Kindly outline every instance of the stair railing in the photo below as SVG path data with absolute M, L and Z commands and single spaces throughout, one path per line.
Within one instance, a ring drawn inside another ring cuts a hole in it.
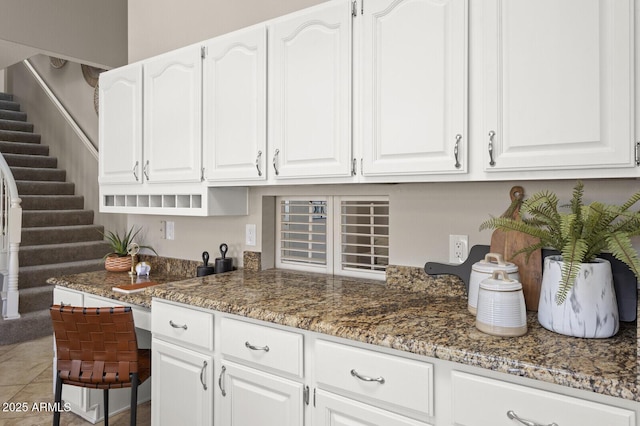
M 22 217 L 21 199 L 19 198 L 16 183 L 12 173 L 4 157 L 0 154 L 0 272 L 3 276 L 1 298 L 2 296 L 2 317 L 7 320 L 19 318 L 19 300 L 18 279 L 19 261 L 18 256 L 21 239 Z

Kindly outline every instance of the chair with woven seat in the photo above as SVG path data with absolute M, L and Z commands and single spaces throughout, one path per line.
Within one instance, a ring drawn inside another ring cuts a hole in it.
M 55 337 L 57 358 L 56 371 L 54 426 L 59 426 L 62 388 L 63 384 L 104 390 L 104 425 L 108 426 L 108 389 L 131 388 L 131 425 L 136 425 L 137 409 L 137 387 L 151 375 L 151 357 L 149 349 L 138 349 L 133 317 L 131 307 L 108 307 L 96 308 L 53 305 L 50 310 Z

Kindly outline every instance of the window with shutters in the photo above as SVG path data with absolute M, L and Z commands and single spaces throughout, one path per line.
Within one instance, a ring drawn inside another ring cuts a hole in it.
M 276 265 L 281 268 L 311 271 L 341 275 L 379 279 L 384 279 L 386 267 L 389 261 L 389 203 L 387 197 L 336 197 L 278 198 L 278 205 Z

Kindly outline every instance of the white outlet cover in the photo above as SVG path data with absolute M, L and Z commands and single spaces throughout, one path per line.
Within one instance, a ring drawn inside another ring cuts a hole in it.
M 245 242 L 247 246 L 255 246 L 256 244 L 256 225 L 254 224 L 246 224 L 246 240 Z

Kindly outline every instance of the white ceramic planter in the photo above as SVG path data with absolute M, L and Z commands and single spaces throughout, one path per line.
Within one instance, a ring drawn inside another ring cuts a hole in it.
M 582 264 L 574 285 L 569 291 L 565 302 L 560 305 L 556 304 L 556 295 L 558 290 L 563 264 L 561 256 L 548 256 L 545 261 L 538 312 L 538 320 L 544 328 L 564 335 L 587 338 L 606 338 L 615 335 L 619 328 L 619 317 L 610 262 L 606 260 L 598 258 L 595 262 Z

